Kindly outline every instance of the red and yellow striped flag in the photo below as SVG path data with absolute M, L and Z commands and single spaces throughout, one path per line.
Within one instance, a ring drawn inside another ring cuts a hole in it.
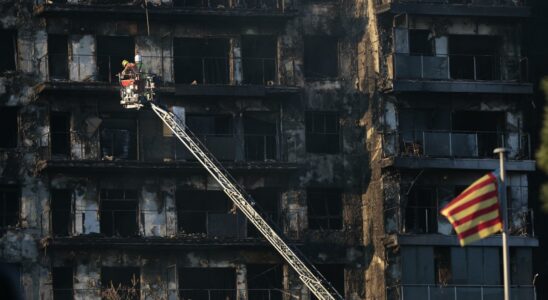
M 500 209 L 498 199 L 498 181 L 497 176 L 493 171 L 475 182 L 449 203 L 441 210 L 441 214 L 447 218 L 455 230 L 459 239 L 461 246 L 464 246 L 478 240 L 498 232 L 502 230 L 502 221 L 500 215 Z

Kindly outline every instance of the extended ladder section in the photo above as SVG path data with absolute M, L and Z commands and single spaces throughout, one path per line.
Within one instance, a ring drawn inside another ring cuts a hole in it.
M 237 182 L 215 158 L 199 140 L 173 113 L 165 110 L 152 102 L 149 102 L 152 109 L 171 130 L 174 134 L 186 147 L 205 168 L 209 173 L 219 184 L 223 190 L 236 206 L 247 218 L 262 234 L 297 273 L 303 282 L 318 299 L 323 300 L 343 300 L 343 298 L 320 273 L 312 264 L 306 262 L 305 258 L 297 249 L 290 246 L 280 237 L 281 232 L 274 229 L 259 213 L 255 208 L 255 203 L 253 200 Z

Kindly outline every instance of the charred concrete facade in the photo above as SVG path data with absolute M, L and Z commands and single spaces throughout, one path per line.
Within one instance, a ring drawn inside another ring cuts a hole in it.
M 366 251 L 363 243 L 362 184 L 369 173 L 365 154 L 364 131 L 359 122 L 368 106 L 367 97 L 359 88 L 358 49 L 367 21 L 352 2 L 280 1 L 68 1 L 3 1 L 0 5 L 2 36 L 11 39 L 2 68 L 0 93 L 3 128 L 0 166 L 2 211 L 1 262 L 12 272 L 26 299 L 290 299 L 314 299 L 291 269 L 233 207 L 217 185 L 150 110 L 128 111 L 120 108 L 116 73 L 121 71 L 120 62 L 139 53 L 143 58 L 143 70 L 157 74 L 160 101 L 184 120 L 285 233 L 289 242 L 298 246 L 347 299 L 365 298 Z
M 518 299 L 534 299 L 532 250 L 539 245 L 534 233 L 528 179 L 535 167 L 530 148 L 532 99 L 532 81 L 527 76 L 527 58 L 521 49 L 522 35 L 521 29 L 529 13 L 529 7 L 522 1 L 372 1 L 366 1 L 368 25 L 361 52 L 366 53 L 360 65 L 364 81 L 360 84 L 370 95 L 370 105 L 365 118 L 367 147 L 370 153 L 371 179 L 364 195 L 364 245 L 371 245 L 373 254 L 366 270 L 366 299 L 502 299 L 501 237 L 494 236 L 466 248 L 461 248 L 449 222 L 438 213 L 440 209 L 467 186 L 487 172 L 498 168 L 498 160 L 493 154 L 493 148 L 504 146 L 509 149 L 507 168 L 509 222 L 510 232 L 512 297 Z

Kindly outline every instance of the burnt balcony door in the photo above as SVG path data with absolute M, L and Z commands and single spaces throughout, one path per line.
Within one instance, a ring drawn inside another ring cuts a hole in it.
M 195 84 L 199 85 L 206 84 L 228 84 L 230 79 L 229 72 L 229 62 L 228 58 L 229 52 L 229 40 L 221 38 L 204 39 L 192 38 L 175 38 L 173 42 L 174 52 L 174 69 L 175 83 L 182 84 Z
M 504 146 L 503 136 L 505 125 L 505 112 L 498 111 L 458 111 L 452 113 L 452 130 L 459 132 L 476 132 L 477 139 L 476 146 L 477 148 L 475 152 L 478 157 L 487 158 L 493 157 L 493 150 L 498 147 Z
M 248 299 L 263 300 L 279 300 L 283 299 L 283 269 L 282 265 L 258 264 L 249 264 L 246 267 L 247 269 Z
M 100 216 L 100 225 L 101 233 L 107 236 L 126 237 L 136 236 L 138 232 L 137 211 L 138 207 L 137 192 L 133 190 L 119 190 L 109 189 L 101 191 Z
M 137 147 L 136 122 L 132 119 L 124 119 L 108 119 L 104 120 L 101 126 L 100 136 L 101 152 L 101 158 L 109 160 L 133 160 L 137 159 Z
M 244 35 L 242 38 L 242 53 L 243 75 L 243 82 L 246 84 L 271 85 L 276 84 L 276 63 L 277 41 L 275 36 L 260 36 Z
M 190 129 L 216 158 L 221 161 L 234 161 L 236 157 L 236 153 L 239 143 L 234 134 L 234 123 L 232 115 L 221 114 L 217 115 L 193 114 L 186 115 L 186 124 Z M 185 157 L 191 160 L 195 159 L 193 155 L 186 149 L 183 151 L 186 152 Z
M 244 128 L 245 160 L 249 161 L 269 161 L 277 159 L 277 115 L 269 113 L 245 113 L 243 122 Z
M 50 116 L 51 154 L 53 156 L 57 156 L 66 157 L 70 156 L 70 115 L 67 113 L 52 113 Z
M 132 61 L 135 54 L 135 45 L 133 37 L 123 36 L 97 36 L 97 54 L 98 80 L 101 81 L 113 83 L 118 81 L 116 75 L 122 71 L 122 61 L 125 60 Z
M 241 238 L 245 237 L 245 229 L 246 219 L 240 212 L 235 213 L 231 211 L 233 206 L 231 200 L 221 191 L 185 190 L 178 190 L 176 194 L 178 225 L 179 232 L 183 234 L 204 234 L 209 237 L 226 238 Z
M 49 78 L 55 80 L 68 79 L 68 41 L 66 35 L 62 35 L 48 34 L 48 39 L 47 43 L 48 51 L 48 64 Z
M 450 72 L 452 79 L 477 80 L 498 80 L 500 77 L 500 55 L 499 50 L 501 45 L 500 38 L 495 36 L 463 35 L 450 35 L 449 40 Z
M 6 71 L 15 71 L 16 67 L 17 42 L 17 36 L 16 31 L 10 30 L 0 29 L 0 39 L 3 45 L 0 48 L 0 75 Z
M 101 267 L 101 289 L 102 299 L 108 300 L 111 299 L 115 299 L 136 300 L 140 299 L 140 271 L 139 267 Z
M 219 300 L 236 299 L 236 274 L 234 268 L 181 268 L 179 271 L 179 279 L 180 297 L 181 299 L 204 300 Z
M 70 236 L 72 229 L 72 222 L 71 218 L 72 214 L 72 194 L 70 190 L 62 189 L 57 190 L 51 190 L 51 220 L 52 232 L 54 236 Z

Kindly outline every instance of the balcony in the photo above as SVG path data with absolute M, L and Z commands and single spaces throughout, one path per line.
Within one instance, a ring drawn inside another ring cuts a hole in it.
M 477 300 L 500 299 L 504 298 L 503 286 L 499 285 L 450 285 L 418 284 L 404 284 L 387 288 L 388 299 L 397 299 L 401 300 L 408 299 L 447 300 Z M 536 300 L 536 295 L 535 287 L 526 285 L 511 285 L 510 290 L 511 298 L 523 300 Z
M 66 133 L 49 133 L 39 138 L 39 146 L 41 150 L 42 160 L 39 167 L 41 171 L 64 172 L 91 172 L 95 173 L 112 172 L 149 172 L 170 173 L 177 172 L 200 173 L 206 171 L 175 136 L 164 136 L 160 133 L 156 136 L 145 136 L 129 130 L 119 129 L 110 129 L 102 132 L 98 140 L 85 142 L 75 142 L 59 151 L 58 141 L 52 141 L 52 137 L 63 136 L 62 145 L 69 136 L 75 136 L 76 132 Z M 229 134 L 204 134 L 196 136 L 205 147 L 231 172 L 282 173 L 295 171 L 299 169 L 298 164 L 286 162 L 281 158 L 278 137 L 270 134 L 245 134 L 241 136 Z
M 523 57 L 483 55 L 459 55 L 455 54 L 431 56 L 402 54 L 395 53 L 387 57 L 387 63 L 389 67 L 389 77 L 392 81 L 392 86 L 387 89 L 392 91 L 413 92 L 423 91 L 432 92 L 461 92 L 484 93 L 527 94 L 531 94 L 533 90 L 528 78 L 528 59 Z
M 147 288 L 129 288 L 123 287 L 113 287 L 106 289 L 95 288 L 83 289 L 55 289 L 50 290 L 50 296 L 44 295 L 50 299 L 54 299 L 56 294 L 60 299 L 102 299 L 136 299 L 186 299 L 209 300 L 244 299 L 257 300 L 305 299 L 305 293 L 302 289 L 294 290 L 268 289 L 247 289 L 243 290 L 231 289 L 187 289 Z
M 161 93 L 174 95 L 211 96 L 261 96 L 298 93 L 300 89 L 296 87 L 297 79 L 294 72 L 295 68 L 293 58 L 280 63 L 275 58 L 217 57 L 155 56 L 143 55 L 142 71 L 153 73 L 157 75 L 157 90 Z M 76 91 L 118 93 L 118 83 L 117 74 L 122 71 L 118 56 L 74 55 L 64 55 L 46 54 L 38 60 L 38 69 L 44 83 L 39 89 L 51 91 Z
M 47 211 L 41 214 L 41 235 L 47 238 L 43 240 L 42 247 L 63 248 L 80 248 L 108 246 L 116 249 L 141 248 L 153 245 L 158 248 L 167 249 L 174 247 L 185 248 L 208 247 L 212 245 L 235 246 L 250 246 L 269 247 L 268 243 L 243 214 L 227 211 L 181 210 L 174 212 L 138 208 L 134 210 L 122 209 L 112 209 L 106 210 L 77 208 L 69 211 Z M 303 233 L 299 230 L 295 230 L 294 225 L 303 226 L 302 216 L 297 213 L 285 213 L 282 217 L 275 213 L 267 212 L 263 214 L 270 220 L 271 225 L 293 242 L 298 244 L 303 237 Z
M 377 0 L 377 14 L 388 13 L 398 14 L 401 13 L 424 15 L 467 16 L 494 17 L 506 17 L 523 18 L 531 16 L 531 11 L 527 0 L 520 0 L 516 1 L 510 0 Z
M 173 0 L 171 1 L 162 1 L 162 5 L 154 5 L 149 2 L 147 9 L 150 20 L 158 22 L 175 21 L 191 18 L 206 18 L 210 20 L 218 19 L 228 21 L 233 21 L 239 18 L 249 21 L 262 21 L 266 18 L 273 21 L 283 21 L 295 17 L 298 13 L 292 0 L 246 0 L 238 1 L 216 0 Z M 145 12 L 140 1 L 134 1 L 78 0 L 74 1 L 58 0 L 51 1 L 35 0 L 34 14 L 38 16 L 52 17 L 57 16 L 75 18 L 95 18 L 120 20 L 120 18 L 132 20 L 142 20 Z
M 434 206 L 426 206 L 408 205 L 405 209 L 405 220 L 400 228 L 401 232 L 404 234 L 436 234 L 443 231 L 446 233 L 449 228 L 451 228 L 446 218 L 439 213 L 442 207 Z M 509 223 L 508 233 L 513 236 L 526 237 L 535 237 L 534 218 L 534 211 L 527 209 L 509 209 L 508 213 Z M 455 234 L 451 229 L 451 235 Z
M 385 158 L 384 167 L 411 168 L 431 168 L 454 169 L 487 170 L 492 170 L 497 168 L 499 164 L 498 158 L 494 156 L 492 151 L 498 147 L 504 147 L 510 150 L 507 155 L 508 160 L 506 166 L 509 171 L 535 171 L 535 162 L 531 158 L 530 136 L 526 133 L 510 132 L 505 133 L 495 132 L 440 131 L 428 130 L 424 131 L 403 131 L 383 135 L 383 151 Z

